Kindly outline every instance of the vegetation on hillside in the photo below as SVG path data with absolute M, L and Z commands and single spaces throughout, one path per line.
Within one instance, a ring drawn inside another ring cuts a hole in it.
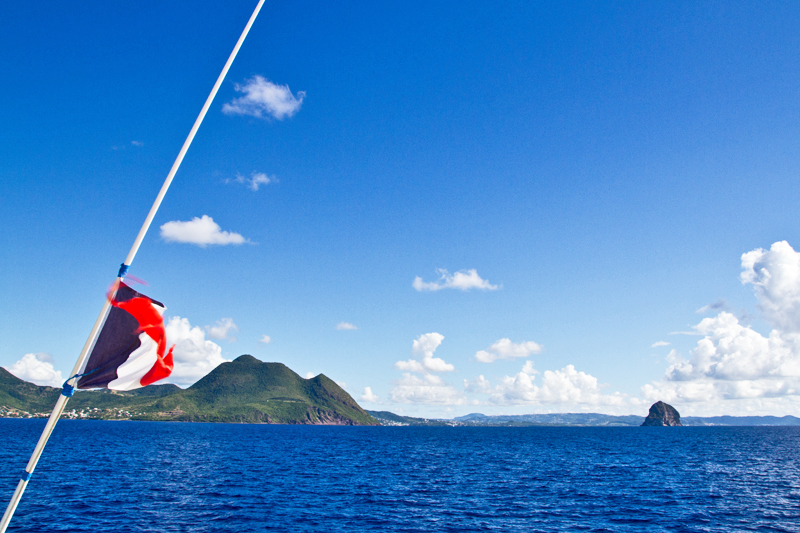
M 234 361 L 219 366 L 185 391 L 174 385 L 154 385 L 132 391 L 121 392 L 105 390 L 77 391 L 70 401 L 65 416 L 72 418 L 265 423 L 302 424 L 377 425 L 377 421 L 368 414 L 337 384 L 322 374 L 310 379 L 304 379 L 281 363 L 264 363 L 249 355 L 242 355 Z M 55 403 L 60 389 L 38 386 L 18 379 L 0 367 L 0 416 L 47 416 Z

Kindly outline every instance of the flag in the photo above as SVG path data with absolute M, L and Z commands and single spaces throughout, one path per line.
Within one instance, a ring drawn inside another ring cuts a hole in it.
M 120 282 L 115 294 L 110 295 L 111 309 L 92 350 L 77 387 L 81 389 L 104 388 L 115 390 L 130 390 L 146 386 L 169 376 L 173 368 L 172 347 L 166 353 L 166 336 L 162 315 L 165 309 L 164 305 L 141 294 Z

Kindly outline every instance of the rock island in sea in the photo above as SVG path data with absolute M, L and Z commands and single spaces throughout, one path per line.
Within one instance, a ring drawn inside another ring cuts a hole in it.
M 679 413 L 674 407 L 661 401 L 658 401 L 650 407 L 649 414 L 641 425 L 644 426 L 682 426 Z

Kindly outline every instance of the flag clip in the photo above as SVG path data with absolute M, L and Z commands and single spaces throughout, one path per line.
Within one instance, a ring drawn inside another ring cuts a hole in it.
M 68 379 L 63 385 L 61 395 L 65 396 L 66 397 L 71 397 L 73 396 L 75 391 L 73 386 L 68 383 Z
M 99 367 L 91 371 L 80 374 L 76 374 L 67 379 L 62 386 L 62 390 L 61 394 L 69 398 L 74 395 L 75 387 L 69 384 L 69 381 L 75 378 L 80 378 L 91 374 L 103 367 Z
M 129 266 L 124 263 L 123 262 L 120 266 L 117 277 L 120 278 L 124 278 L 128 272 Z
M 21 479 L 22 481 L 27 482 L 31 479 L 32 475 L 32 473 L 25 471 L 24 471 L 22 476 Z

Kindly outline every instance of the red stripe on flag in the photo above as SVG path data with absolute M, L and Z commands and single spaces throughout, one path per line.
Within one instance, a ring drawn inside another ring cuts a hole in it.
M 169 376 L 174 368 L 173 357 L 174 344 L 165 355 L 166 347 L 166 337 L 163 319 L 160 314 L 152 304 L 150 299 L 142 297 L 136 297 L 124 302 L 118 302 L 112 299 L 111 304 L 129 313 L 136 319 L 140 326 L 138 332 L 145 332 L 157 345 L 157 361 L 150 370 L 140 380 L 141 386 L 146 386 Z

